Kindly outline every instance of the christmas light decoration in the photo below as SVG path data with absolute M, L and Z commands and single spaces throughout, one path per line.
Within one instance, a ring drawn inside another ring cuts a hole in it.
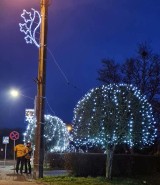
M 39 13 L 39 12 L 32 8 L 32 12 L 28 12 L 24 9 L 22 14 L 21 15 L 22 19 L 23 17 L 24 23 L 22 24 L 23 23 L 19 23 L 20 29 L 20 31 L 24 33 L 25 35 L 24 39 L 25 39 L 27 44 L 34 44 L 38 47 L 40 46 L 36 38 L 36 34 L 38 29 L 39 29 L 41 22 L 41 17 Z M 36 23 L 36 27 L 35 25 Z
M 25 112 L 25 120 L 27 124 L 27 126 L 26 130 L 24 134 L 24 143 L 31 142 L 34 147 L 35 140 L 34 142 L 35 131 L 36 121 L 35 113 L 34 109 L 26 109 Z
M 131 148 L 134 146 L 143 147 L 147 144 L 149 146 L 153 144 L 155 139 L 157 136 L 157 130 L 155 126 L 155 121 L 152 112 L 152 107 L 148 102 L 145 96 L 135 87 L 131 85 L 123 84 L 112 84 L 108 85 L 99 87 L 91 90 L 79 101 L 74 110 L 73 125 L 73 131 L 72 131 L 74 143 L 78 149 L 84 146 L 89 147 L 97 146 L 101 146 L 104 150 L 108 147 L 105 146 L 115 146 L 119 144 L 126 144 Z
M 70 135 L 67 129 L 66 125 L 62 120 L 55 116 L 47 115 L 45 115 L 44 135 L 44 137 L 45 151 L 50 152 L 61 152 L 66 151 L 69 145 Z M 34 114 L 34 110 L 32 109 L 28 109 L 27 108 L 25 116 L 27 118 L 25 119 L 28 124 L 26 131 L 24 134 L 24 142 L 30 142 L 34 143 L 35 128 L 36 124 L 36 120 Z

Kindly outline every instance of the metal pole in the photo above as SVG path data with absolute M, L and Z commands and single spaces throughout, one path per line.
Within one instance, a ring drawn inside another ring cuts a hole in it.
M 45 95 L 46 75 L 46 60 L 47 42 L 47 38 L 48 18 L 48 1 L 50 0 L 41 0 L 41 5 L 40 3 L 41 9 L 40 13 L 41 15 L 41 19 L 40 38 L 39 59 L 38 70 L 37 87 L 37 91 L 36 110 L 36 124 L 35 143 L 35 150 L 34 169 L 34 174 L 33 174 L 35 178 L 43 178 L 43 172 L 44 152 L 44 145 L 43 141 L 44 129 L 44 119 Z
M 16 164 L 15 155 L 15 150 L 14 153 L 14 172 L 15 174 L 15 169 L 16 165 L 15 162 Z M 14 150 L 15 148 L 15 138 L 14 140 Z
M 4 168 L 6 165 L 6 154 L 7 148 L 7 144 L 5 144 L 5 150 L 4 163 Z

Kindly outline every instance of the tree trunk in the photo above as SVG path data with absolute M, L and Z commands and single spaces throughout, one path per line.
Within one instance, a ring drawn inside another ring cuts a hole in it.
M 108 179 L 112 179 L 112 167 L 113 155 L 115 148 L 115 146 L 107 146 L 106 152 L 107 156 L 106 163 L 106 178 Z

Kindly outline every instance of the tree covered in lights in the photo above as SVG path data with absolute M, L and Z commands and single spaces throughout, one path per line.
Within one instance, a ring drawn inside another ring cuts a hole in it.
M 66 150 L 69 145 L 69 137 L 70 139 L 69 133 L 67 129 L 66 125 L 62 120 L 55 116 L 47 115 L 46 114 L 45 119 L 44 133 L 45 141 L 45 145 L 46 151 L 55 152 L 61 152 Z
M 141 148 L 147 145 L 149 146 L 153 144 L 156 137 L 156 132 L 155 123 L 152 112 L 152 108 L 145 97 L 141 93 L 137 88 L 131 85 L 121 84 L 112 84 L 108 85 L 99 87 L 91 90 L 79 101 L 74 110 L 73 125 L 73 139 L 75 143 L 76 147 L 82 148 L 84 146 L 90 147 L 95 146 L 99 146 L 106 151 L 107 156 L 106 171 L 106 177 L 111 179 L 112 160 L 114 151 L 116 146 L 120 144 L 124 144 L 131 148 L 135 146 L 141 147 Z
M 66 150 L 68 148 L 69 144 L 69 140 L 70 138 L 69 133 L 65 124 L 62 120 L 55 116 L 47 115 L 45 115 L 44 134 L 44 143 L 45 151 L 50 152 L 62 152 Z M 24 142 L 30 142 L 34 145 L 35 142 L 34 141 L 35 132 L 36 120 L 34 114 L 34 110 L 32 109 L 27 109 L 26 112 L 26 121 L 28 125 L 25 133 L 24 134 Z

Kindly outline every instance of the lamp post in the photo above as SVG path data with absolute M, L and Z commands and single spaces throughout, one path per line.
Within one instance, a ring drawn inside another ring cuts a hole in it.
M 27 96 L 23 94 L 17 89 L 11 89 L 9 92 L 11 96 L 16 98 L 20 96 L 22 96 L 29 99 L 33 100 L 35 99 L 29 96 Z
M 44 131 L 44 115 L 45 99 L 45 95 L 46 75 L 46 59 L 47 43 L 47 39 L 48 19 L 48 8 L 49 0 L 41 0 L 40 5 L 41 22 L 40 33 L 40 38 L 39 57 L 38 71 L 37 86 L 36 106 L 36 124 L 35 143 L 35 149 L 34 168 L 34 178 L 43 178 L 43 170 L 44 152 L 44 143 L 43 139 Z

